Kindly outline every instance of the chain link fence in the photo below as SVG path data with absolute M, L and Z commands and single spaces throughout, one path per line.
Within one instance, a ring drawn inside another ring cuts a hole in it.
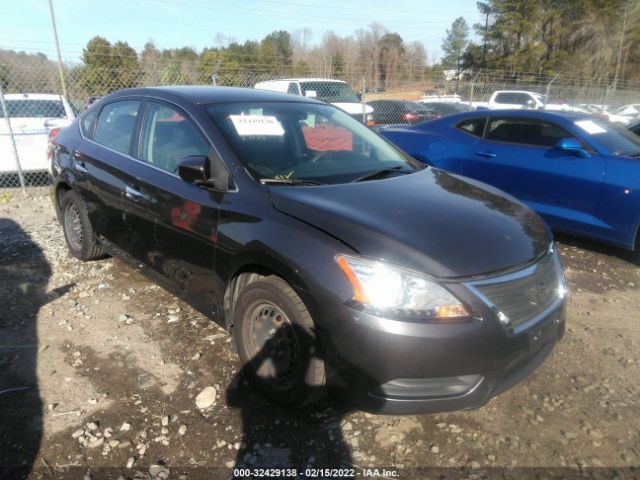
M 60 81 L 57 64 L 49 60 L 38 62 L 0 55 L 0 189 L 45 185 L 50 182 L 49 165 L 49 139 L 102 96 L 119 89 L 141 86 L 189 84 L 259 88 L 315 98 L 338 106 L 354 117 L 370 126 L 418 123 L 460 111 L 491 107 L 490 100 L 504 107 L 583 111 L 612 120 L 624 122 L 640 114 L 640 82 L 618 82 L 613 85 L 582 77 L 563 74 L 552 76 L 522 73 L 515 75 L 500 71 L 433 68 L 417 70 L 413 65 L 396 65 L 393 71 L 345 68 L 336 72 L 324 65 L 313 67 L 305 64 L 304 72 L 292 67 L 276 69 L 258 64 L 243 68 L 236 64 L 207 63 L 200 61 L 175 61 L 139 62 L 132 68 L 110 68 L 105 58 L 104 65 L 64 64 L 63 69 L 64 86 Z M 623 115 L 612 115 L 614 108 L 629 104 Z M 494 93 L 499 91 L 508 91 L 501 96 Z

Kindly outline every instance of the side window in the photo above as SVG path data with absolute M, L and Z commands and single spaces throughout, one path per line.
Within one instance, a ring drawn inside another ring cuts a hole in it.
M 98 117 L 95 129 L 94 140 L 98 143 L 122 153 L 128 154 L 131 148 L 136 120 L 140 104 L 140 101 L 120 101 L 105 105 Z
M 486 118 L 473 118 L 471 119 L 467 119 L 460 122 L 456 125 L 456 127 L 474 136 L 482 138 L 486 122 Z
M 179 161 L 188 156 L 197 155 L 208 155 L 209 148 L 207 143 L 193 124 L 182 113 L 175 109 L 159 103 L 149 103 L 144 117 L 142 142 L 139 154 L 140 159 L 169 172 L 176 172 Z
M 298 85 L 294 82 L 290 82 L 288 88 L 287 93 L 289 94 L 300 95 L 299 88 L 298 90 Z
M 92 109 L 83 115 L 80 121 L 80 128 L 82 133 L 86 138 L 93 139 L 94 129 L 97 117 L 98 109 Z
M 553 147 L 560 138 L 575 138 L 570 132 L 556 124 L 527 118 L 494 118 L 490 121 L 485 139 L 495 141 L 547 147 Z

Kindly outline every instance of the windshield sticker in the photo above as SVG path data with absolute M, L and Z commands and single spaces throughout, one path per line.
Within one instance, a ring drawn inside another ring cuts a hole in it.
M 281 124 L 275 116 L 257 115 L 230 115 L 230 118 L 237 132 L 241 136 L 283 136 L 285 132 Z
M 585 131 L 590 134 L 595 134 L 606 133 L 607 130 L 594 122 L 595 121 L 589 120 L 582 120 L 577 122 L 576 120 L 575 125 L 579 127 Z

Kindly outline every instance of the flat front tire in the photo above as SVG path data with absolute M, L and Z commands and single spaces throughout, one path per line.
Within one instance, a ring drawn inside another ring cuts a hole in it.
M 302 300 L 291 286 L 281 278 L 276 276 L 268 276 L 246 285 L 237 298 L 234 308 L 234 322 L 233 333 L 238 352 L 245 369 L 254 382 L 272 402 L 288 406 L 302 406 L 312 402 L 323 394 L 326 381 L 324 362 L 321 357 L 313 321 L 309 312 Z
M 71 254 L 75 257 L 83 261 L 95 260 L 104 257 L 104 253 L 96 241 L 93 229 L 89 219 L 88 210 L 85 202 L 79 194 L 71 190 L 64 193 L 60 205 L 62 225 L 66 243 Z

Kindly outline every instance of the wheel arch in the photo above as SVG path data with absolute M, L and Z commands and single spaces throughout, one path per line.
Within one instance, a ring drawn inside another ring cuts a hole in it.
M 230 332 L 233 328 L 233 308 L 238 295 L 246 286 L 262 278 L 274 275 L 278 276 L 287 282 L 299 295 L 304 292 L 308 291 L 307 285 L 297 272 L 295 267 L 287 265 L 285 262 L 278 261 L 274 256 L 260 253 L 246 254 L 233 267 L 226 283 L 222 304 L 225 329 Z M 305 299 L 305 303 L 308 303 L 308 295 L 300 295 Z M 312 313 L 313 309 L 310 304 L 306 306 Z

